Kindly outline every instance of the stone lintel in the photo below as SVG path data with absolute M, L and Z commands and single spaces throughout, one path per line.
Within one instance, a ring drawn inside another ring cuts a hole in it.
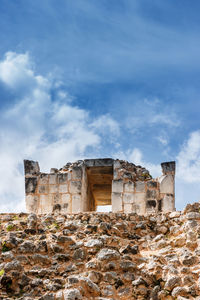
M 84 162 L 87 168 L 88 167 L 93 167 L 108 166 L 113 166 L 113 163 L 114 159 L 110 158 L 104 158 L 102 159 L 85 159 Z

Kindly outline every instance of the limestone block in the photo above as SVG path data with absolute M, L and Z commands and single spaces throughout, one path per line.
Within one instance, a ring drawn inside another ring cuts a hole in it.
M 165 212 L 170 212 L 175 210 L 175 207 L 174 198 L 172 194 L 165 194 L 163 198 L 162 205 L 162 211 Z
M 176 165 L 175 161 L 170 161 L 172 162 L 165 162 L 161 163 L 162 171 L 164 175 L 167 174 L 175 174 L 175 171 Z
M 61 173 L 63 174 L 58 174 L 58 183 L 61 184 L 67 183 L 68 179 L 68 173 Z
M 53 207 L 55 204 L 59 204 L 61 201 L 61 194 L 57 193 L 53 194 L 49 194 L 49 202 L 52 203 Z
M 61 208 L 63 213 L 71 213 L 71 195 L 69 194 L 62 194 L 61 197 Z
M 40 194 L 44 194 L 48 193 L 48 185 L 39 185 L 38 188 L 38 193 Z
M 49 193 L 57 193 L 58 191 L 58 185 L 49 185 Z
M 62 193 L 67 193 L 68 191 L 68 185 L 66 184 L 60 184 L 59 187 L 59 192 Z
M 79 193 L 81 193 L 81 181 L 71 181 L 69 185 L 69 189 L 70 193 L 74 194 Z
M 59 175 L 55 174 L 50 174 L 49 177 L 49 184 L 56 184 L 57 182 L 57 176 Z
M 124 184 L 124 188 L 125 192 L 132 192 L 133 194 L 134 190 L 134 183 L 130 181 Z
M 40 173 L 39 182 L 41 185 L 45 185 L 48 184 L 49 177 L 48 174 L 46 174 L 42 173 L 41 175 Z
M 131 213 L 132 211 L 132 204 L 124 204 L 124 213 Z
M 129 204 L 135 202 L 135 194 L 131 193 L 124 193 L 123 196 L 123 202 L 127 204 L 128 203 Z
M 29 178 L 25 178 L 25 191 L 27 194 L 30 193 L 35 193 L 37 185 L 37 181 L 38 181 L 37 177 L 27 177 Z
M 136 192 L 145 192 L 145 183 L 141 181 L 137 181 L 136 184 Z
M 25 175 L 37 175 L 40 171 L 39 165 L 38 162 L 30 160 L 24 160 L 24 169 Z
M 148 189 L 146 194 L 146 198 L 149 199 L 157 199 L 158 195 L 158 191 L 156 190 L 150 190 Z
M 112 183 L 112 192 L 115 193 L 122 193 L 123 191 L 123 180 L 113 180 Z
M 62 194 L 61 197 L 61 202 L 64 203 L 69 203 L 71 200 L 71 195 L 69 194 Z
M 136 193 L 135 196 L 135 204 L 139 206 L 135 212 L 139 214 L 140 215 L 144 215 L 146 211 L 146 194 L 144 193 Z
M 146 194 L 144 193 L 136 193 L 135 196 L 135 202 L 139 204 L 145 202 Z
M 42 205 L 46 205 L 48 203 L 49 199 L 48 195 L 40 195 L 40 204 Z
M 77 213 L 81 212 L 81 195 L 73 195 L 72 198 L 72 213 Z
M 27 213 L 35 212 L 36 214 L 37 210 L 38 196 L 32 195 L 27 195 L 26 198 L 26 205 Z
M 136 204 L 133 204 L 132 208 L 132 212 L 139 214 L 141 214 L 141 210 L 140 205 Z
M 174 192 L 174 176 L 169 174 L 170 175 L 164 175 L 159 178 L 160 186 L 160 193 L 164 193 L 173 194 Z
M 122 193 L 114 193 L 113 191 L 112 196 L 112 212 L 118 212 L 122 211 Z
M 52 211 L 52 203 L 53 202 L 49 201 L 49 196 L 47 195 L 40 195 L 39 208 L 40 206 L 41 212 L 42 213 L 51 213 Z
M 77 180 L 75 179 L 81 180 L 82 176 L 82 168 L 78 167 L 74 167 L 72 170 L 72 180 Z

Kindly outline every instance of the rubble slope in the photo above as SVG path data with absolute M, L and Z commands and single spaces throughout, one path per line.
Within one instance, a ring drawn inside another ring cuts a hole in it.
M 0 214 L 1 240 L 0 273 L 0 299 L 17 299 L 64 300 L 95 299 L 99 300 L 110 299 L 150 299 L 154 300 L 161 299 L 175 299 L 179 300 L 188 299 L 200 299 L 200 283 L 199 279 L 200 271 L 200 203 L 188 204 L 183 212 L 176 212 L 146 216 L 139 216 L 135 214 L 109 213 L 82 213 L 71 215 L 52 214 L 36 216 L 35 214 Z

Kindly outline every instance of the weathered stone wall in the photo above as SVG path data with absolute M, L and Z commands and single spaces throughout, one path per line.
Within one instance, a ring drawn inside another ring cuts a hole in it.
M 82 187 L 82 167 L 76 166 L 71 170 L 67 170 L 66 172 L 56 172 L 48 174 L 40 172 L 38 163 L 36 162 L 25 160 L 25 178 L 26 198 L 27 212 L 45 213 L 49 213 L 56 209 L 60 209 L 64 213 L 74 213 L 78 212 L 83 211 L 83 202 L 85 199 L 81 197 Z
M 95 180 L 99 180 L 99 187 L 98 194 L 105 188 L 107 188 L 106 194 L 104 195 L 105 203 L 109 202 L 106 198 L 108 196 L 109 182 L 112 182 L 110 189 L 110 205 L 111 203 L 113 212 L 135 212 L 141 215 L 148 213 L 162 211 L 166 212 L 175 210 L 175 194 L 174 190 L 175 168 L 175 162 L 161 163 L 163 174 L 160 178 L 153 179 L 146 169 L 128 162 L 120 160 L 106 159 L 89 159 L 91 160 L 78 161 L 73 164 L 69 163 L 60 170 L 52 169 L 51 174 L 41 173 L 37 162 L 24 160 L 25 170 L 26 203 L 28 212 L 34 212 L 39 214 L 52 212 L 56 209 L 60 209 L 63 213 L 75 213 L 87 211 L 95 211 L 97 203 L 95 201 L 93 191 L 88 179 L 88 175 L 93 182 L 93 187 L 98 186 L 91 177 L 96 175 Z M 99 169 L 99 174 L 89 175 L 86 170 L 94 168 L 97 173 Z M 113 174 L 109 174 L 111 168 Z M 108 180 L 111 175 L 112 177 L 111 181 Z M 103 173 L 104 167 L 107 172 Z
M 41 215 L 31 214 L 0 214 L 0 299 L 41 300 L 140 300 L 148 299 L 153 300 L 175 300 L 200 299 L 200 212 L 200 203 L 196 203 L 188 205 L 183 212 L 159 213 L 146 216 L 139 216 L 133 213 L 128 214 L 122 213 L 83 213 L 63 215 L 58 213 Z

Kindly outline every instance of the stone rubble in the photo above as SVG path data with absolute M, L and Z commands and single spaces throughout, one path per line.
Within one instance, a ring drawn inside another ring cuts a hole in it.
M 1 233 L 0 240 L 1 245 L 0 268 L 0 299 L 49 300 L 77 300 L 81 299 L 112 300 L 120 299 L 179 300 L 193 299 L 200 300 L 200 203 L 187 204 L 183 212 L 160 213 L 147 216 L 139 216 L 133 213 L 82 213 L 71 215 L 63 215 L 58 213 L 39 215 L 22 213 L 18 214 L 0 214 L 0 220 Z

